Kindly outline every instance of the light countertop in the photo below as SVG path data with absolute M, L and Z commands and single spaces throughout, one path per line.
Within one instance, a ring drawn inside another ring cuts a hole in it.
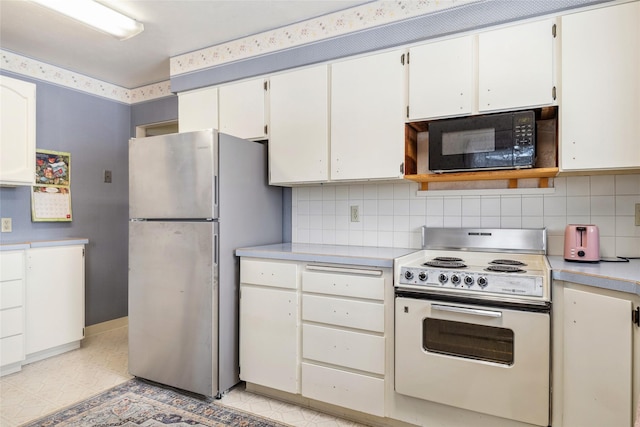
M 33 241 L 23 241 L 7 242 L 3 240 L 0 246 L 0 251 L 22 250 L 32 248 L 62 246 L 77 245 L 88 244 L 88 239 L 84 238 L 63 238 L 65 239 Z
M 559 256 L 549 256 L 548 259 L 553 271 L 553 279 L 566 281 L 589 286 L 593 286 L 602 288 L 640 295 L 640 259 L 632 259 L 627 262 L 609 262 L 601 261 L 597 263 L 582 263 L 565 261 L 563 257 Z
M 267 245 L 236 249 L 236 255 L 250 257 L 296 261 L 327 263 L 393 268 L 393 259 L 416 251 L 416 249 L 357 246 L 312 244 L 289 243 Z

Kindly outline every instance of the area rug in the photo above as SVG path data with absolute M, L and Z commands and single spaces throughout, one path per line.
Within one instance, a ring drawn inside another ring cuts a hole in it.
M 24 425 L 23 427 L 96 427 L 100 426 L 145 427 L 201 427 L 221 427 L 225 426 L 240 427 L 286 427 L 286 425 L 219 404 L 214 401 L 189 395 L 174 389 L 164 387 L 135 378 L 105 392 L 55 413 Z

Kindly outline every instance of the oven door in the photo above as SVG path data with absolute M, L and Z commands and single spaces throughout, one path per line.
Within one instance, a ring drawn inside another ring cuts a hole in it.
M 398 393 L 461 408 L 542 426 L 548 426 L 550 417 L 550 316 L 548 312 L 535 312 L 413 298 L 396 297 L 395 314 L 395 389 Z

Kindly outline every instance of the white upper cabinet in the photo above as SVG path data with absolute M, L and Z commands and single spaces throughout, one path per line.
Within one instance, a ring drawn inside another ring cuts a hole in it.
M 426 44 L 410 48 L 409 57 L 409 104 L 408 121 L 414 121 L 508 110 L 514 110 L 555 104 L 555 51 L 554 20 L 549 19 Z
M 478 107 L 480 112 L 548 105 L 554 103 L 554 51 L 553 20 L 544 20 L 481 33 L 478 36 Z
M 0 77 L 0 185 L 33 185 L 35 174 L 36 124 L 36 84 L 3 76 Z
M 261 78 L 219 87 L 219 130 L 223 133 L 229 134 L 241 138 L 255 140 L 259 140 L 267 138 L 265 107 L 266 101 L 266 80 Z
M 562 16 L 562 77 L 560 99 L 560 168 L 565 171 L 577 170 L 632 168 L 640 168 L 640 2 L 633 2 Z
M 329 181 L 329 95 L 328 64 L 314 67 L 272 76 L 270 80 L 269 113 L 270 117 L 269 144 L 270 184 L 285 184 Z
M 473 85 L 473 36 L 467 36 L 410 48 L 409 57 L 409 120 L 447 116 L 452 116 L 472 113 L 474 100 Z
M 353 59 L 332 64 L 331 81 L 331 180 L 397 179 L 403 177 L 404 148 L 405 92 L 405 71 L 400 50 Z
M 195 131 L 212 128 L 218 130 L 218 88 L 212 87 L 180 93 L 178 97 L 178 102 L 179 132 L 186 132 Z

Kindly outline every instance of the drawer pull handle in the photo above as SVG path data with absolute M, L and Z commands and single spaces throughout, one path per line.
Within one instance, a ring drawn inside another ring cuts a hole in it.
M 305 269 L 312 271 L 330 272 L 348 274 L 354 274 L 370 276 L 379 277 L 384 273 L 380 270 L 373 270 L 361 269 L 347 268 L 333 267 L 317 265 L 307 265 Z

